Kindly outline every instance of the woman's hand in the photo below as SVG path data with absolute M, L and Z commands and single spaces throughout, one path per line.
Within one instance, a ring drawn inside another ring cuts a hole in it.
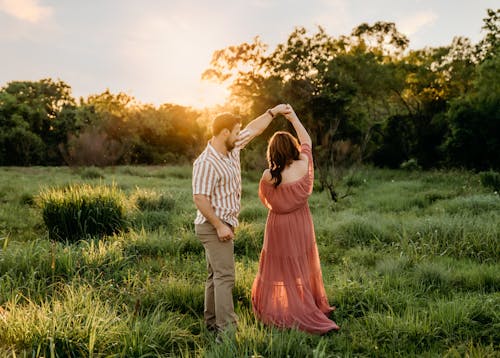
M 312 142 L 310 137 L 307 131 L 304 127 L 300 120 L 291 106 L 287 104 L 287 114 L 285 114 L 285 116 L 290 123 L 291 123 L 295 130 L 297 134 L 299 141 L 300 144 L 307 144 L 312 145 Z
M 287 104 L 286 105 L 286 112 L 284 115 L 285 117 L 289 122 L 293 122 L 295 120 L 299 120 L 298 117 L 293 109 L 291 105 Z
M 271 109 L 272 113 L 273 113 L 273 117 L 275 117 L 279 114 L 286 116 L 290 112 L 291 108 L 292 107 L 286 104 L 279 104 Z

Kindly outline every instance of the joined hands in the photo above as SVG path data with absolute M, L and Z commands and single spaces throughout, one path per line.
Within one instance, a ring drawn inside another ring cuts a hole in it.
M 272 112 L 272 118 L 276 118 L 280 114 L 286 117 L 289 122 L 294 115 L 296 117 L 292 107 L 288 104 L 279 104 L 269 110 Z M 239 132 L 238 138 L 235 144 L 235 146 L 243 149 L 254 136 L 249 129 L 245 128 L 245 129 Z M 263 115 L 271 115 L 267 113 Z

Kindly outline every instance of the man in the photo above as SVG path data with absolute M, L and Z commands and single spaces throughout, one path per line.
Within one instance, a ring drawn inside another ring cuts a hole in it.
M 194 162 L 192 183 L 193 191 L 193 199 L 197 209 L 197 215 L 195 221 L 195 232 L 204 247 L 206 256 L 208 275 L 205 285 L 204 314 L 204 319 L 208 329 L 218 332 L 222 332 L 237 325 L 237 317 L 234 311 L 232 292 L 235 279 L 234 254 L 234 230 L 238 225 L 238 217 L 240 210 L 241 184 L 240 150 L 254 138 L 265 130 L 275 116 L 279 114 L 286 114 L 291 110 L 284 104 L 280 104 L 269 110 L 249 123 L 245 129 L 240 132 L 241 124 L 240 117 L 227 113 L 218 115 L 214 120 L 212 126 L 213 137 L 208 143 L 206 148 Z

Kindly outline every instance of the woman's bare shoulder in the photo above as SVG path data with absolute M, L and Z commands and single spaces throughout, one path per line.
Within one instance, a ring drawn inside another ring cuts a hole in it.
M 267 182 L 272 183 L 272 177 L 269 169 L 265 169 L 262 175 L 262 177 L 261 179 Z

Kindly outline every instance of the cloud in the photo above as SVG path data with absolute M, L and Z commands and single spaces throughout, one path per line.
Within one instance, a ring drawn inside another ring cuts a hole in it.
M 438 15 L 432 11 L 426 11 L 424 12 L 419 12 L 411 16 L 403 18 L 397 22 L 399 27 L 400 27 L 400 31 L 406 35 L 410 36 L 418 32 L 422 28 L 429 25 L 434 23 L 438 19 Z
M 4 12 L 9 15 L 21 20 L 26 21 L 33 23 L 37 23 L 41 20 L 45 18 L 50 17 L 53 11 L 51 7 L 47 6 L 43 6 L 39 4 L 39 0 L 0 0 L 0 11 Z

